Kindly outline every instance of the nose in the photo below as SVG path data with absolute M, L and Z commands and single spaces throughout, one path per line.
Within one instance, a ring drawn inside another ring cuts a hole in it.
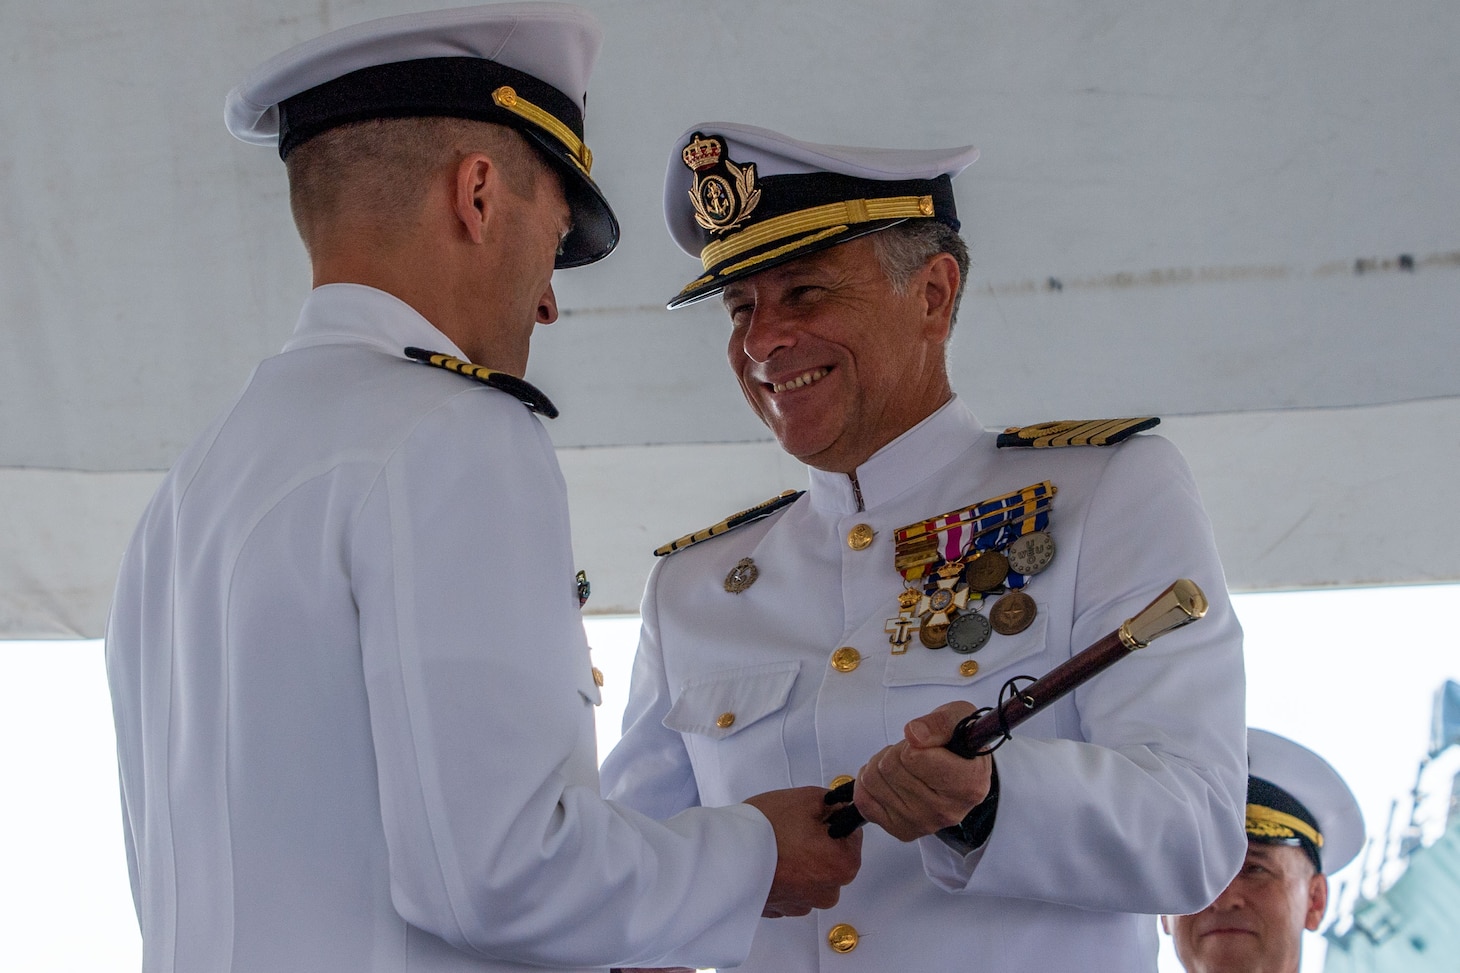
M 1244 891 L 1242 887 L 1242 880 L 1240 875 L 1219 895 L 1209 908 L 1216 911 L 1230 910 L 1242 907 L 1245 902 Z
M 558 309 L 554 292 L 550 282 L 539 300 L 536 313 L 536 321 L 541 324 L 547 325 L 555 322 L 558 317 Z
M 745 355 L 757 363 L 767 363 L 778 351 L 795 345 L 796 335 L 793 317 L 779 311 L 773 304 L 763 303 L 755 306 L 750 313 L 749 323 L 745 326 L 740 339 Z

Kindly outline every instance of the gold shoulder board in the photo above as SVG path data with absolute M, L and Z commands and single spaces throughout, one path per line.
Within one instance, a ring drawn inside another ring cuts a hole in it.
M 1083 445 L 1106 446 L 1120 443 L 1134 434 L 1158 425 L 1161 419 L 1154 417 L 1136 417 L 1132 418 L 1053 421 L 1021 427 L 1011 427 L 997 437 L 997 447 L 1046 448 Z
M 548 418 L 556 418 L 559 414 L 558 410 L 548 397 L 529 382 L 509 374 L 473 364 L 451 356 L 414 347 L 406 347 L 403 353 L 409 358 L 457 373 L 514 396 L 531 410 Z
M 679 551 L 702 541 L 728 532 L 736 528 L 763 518 L 778 510 L 795 502 L 805 491 L 787 490 L 775 497 L 748 509 L 735 514 L 712 526 L 679 538 L 656 549 L 653 555 L 660 557 Z

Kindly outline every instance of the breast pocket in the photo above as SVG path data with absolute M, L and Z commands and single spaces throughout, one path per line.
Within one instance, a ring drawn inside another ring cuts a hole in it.
M 905 653 L 890 655 L 884 676 L 886 706 L 884 715 L 889 739 L 900 739 L 907 722 L 953 700 L 965 700 L 978 707 L 997 705 L 1000 686 L 1009 678 L 1020 675 L 1038 676 L 1051 666 L 1046 657 L 1047 619 L 1040 615 L 1027 629 L 1013 636 L 995 635 L 974 653 L 960 654 L 947 647 L 935 650 L 927 649 L 914 637 Z
M 790 786 L 790 773 L 783 732 L 788 701 L 800 669 L 800 662 L 790 661 L 724 670 L 684 680 L 662 724 L 683 736 L 693 764 L 702 804 L 713 806 L 734 803 L 766 790 Z

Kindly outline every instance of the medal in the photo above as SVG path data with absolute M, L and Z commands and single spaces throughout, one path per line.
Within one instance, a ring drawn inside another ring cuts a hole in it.
M 1037 606 L 1033 598 L 1021 590 L 1013 590 L 1001 597 L 990 610 L 990 622 L 992 629 L 1002 635 L 1013 635 L 1024 631 L 1033 621 L 1037 614 Z
M 1053 540 L 1046 531 L 1038 530 L 1021 536 L 1011 542 L 1006 551 L 1009 568 L 1017 573 L 1027 577 L 1041 573 L 1051 562 L 1055 553 Z
M 966 563 L 964 576 L 970 589 L 979 592 L 989 592 L 1003 586 L 1010 568 L 1010 561 L 1004 554 L 996 550 L 980 552 Z
M 953 590 L 941 587 L 930 593 L 928 600 L 928 607 L 931 612 L 943 613 L 953 606 L 954 598 Z
M 910 629 L 917 625 L 914 612 L 921 598 L 919 592 L 910 588 L 904 590 L 899 596 L 900 614 L 886 620 L 884 631 L 889 634 L 889 641 L 892 646 L 892 654 L 905 654 L 911 639 Z
M 885 623 L 893 654 L 905 654 L 915 627 L 921 644 L 933 650 L 949 647 L 961 654 L 973 654 L 989 642 L 992 634 L 1015 635 L 1027 629 L 1039 612 L 1035 600 L 1022 590 L 1027 578 L 1046 569 L 1054 556 L 1054 543 L 1047 531 L 1055 486 L 1046 481 L 897 529 L 894 535 L 894 566 L 909 586 L 899 598 L 900 612 Z M 979 601 L 1001 594 L 986 615 L 978 610 Z
M 724 579 L 724 588 L 728 593 L 738 594 L 749 588 L 758 579 L 758 570 L 752 559 L 747 557 L 740 560 L 730 571 Z
M 951 623 L 925 621 L 918 627 L 919 638 L 923 645 L 930 649 L 941 649 L 948 644 L 947 634 Z
M 920 610 L 919 638 L 923 645 L 930 649 L 939 649 L 947 645 L 947 631 L 953 619 L 966 604 L 968 593 L 966 586 L 962 584 L 957 570 L 946 565 L 937 572 L 939 576 L 936 587 L 926 591 L 920 599 L 918 606 Z
M 992 629 L 990 621 L 977 611 L 960 614 L 949 626 L 945 638 L 946 644 L 956 652 L 963 654 L 975 653 L 989 641 Z

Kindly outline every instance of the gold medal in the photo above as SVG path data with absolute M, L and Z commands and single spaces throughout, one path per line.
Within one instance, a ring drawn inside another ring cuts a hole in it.
M 1043 571 L 1051 563 L 1056 549 L 1052 538 L 1046 531 L 1035 531 L 1015 539 L 1006 550 L 1009 565 L 1013 571 L 1025 576 L 1035 575 Z
M 941 649 L 948 644 L 947 634 L 951 624 L 947 622 L 925 622 L 918 627 L 919 638 L 923 645 L 930 649 Z
M 918 590 L 907 588 L 899 594 L 899 615 L 887 619 L 883 630 L 889 634 L 889 642 L 892 647 L 892 654 L 904 654 L 911 639 L 911 630 L 919 623 L 915 620 L 916 608 L 922 597 Z
M 1021 590 L 1013 590 L 1001 597 L 990 609 L 990 624 L 994 631 L 1007 636 L 1017 634 L 1028 628 L 1037 615 L 1037 606 L 1033 598 Z
M 747 557 L 740 560 L 735 567 L 731 569 L 724 580 L 724 588 L 727 592 L 738 594 L 749 588 L 758 579 L 758 570 L 752 559 Z
M 966 582 L 971 590 L 982 592 L 992 591 L 1002 586 L 1009 572 L 1010 562 L 1001 551 L 985 551 L 966 562 L 965 573 Z

